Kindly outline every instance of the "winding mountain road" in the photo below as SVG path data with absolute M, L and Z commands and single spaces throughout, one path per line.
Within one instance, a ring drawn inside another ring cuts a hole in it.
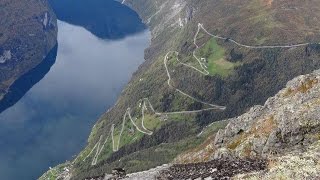
M 125 125 L 127 117 L 136 129 L 141 133 L 149 135 L 153 135 L 153 132 L 145 127 L 144 123 L 145 117 L 145 110 L 149 107 L 154 114 L 159 116 L 163 115 L 167 116 L 168 115 L 183 114 L 200 113 L 205 111 L 220 110 L 225 110 L 226 108 L 225 106 L 215 105 L 198 99 L 184 92 L 184 91 L 174 87 L 171 83 L 172 79 L 168 65 L 169 57 L 170 54 L 176 54 L 176 61 L 180 64 L 198 72 L 205 76 L 210 74 L 208 73 L 206 65 L 196 55 L 196 50 L 203 46 L 197 45 L 197 38 L 200 31 L 202 29 L 205 33 L 214 38 L 223 40 L 234 43 L 238 46 L 246 48 L 255 49 L 263 49 L 286 48 L 291 48 L 307 46 L 314 43 L 305 43 L 286 45 L 261 45 L 263 46 L 246 45 L 236 41 L 234 39 L 212 34 L 207 31 L 203 26 L 204 25 L 198 22 L 198 28 L 195 34 L 194 39 L 194 44 L 196 48 L 193 52 L 193 56 L 197 61 L 202 69 L 199 69 L 192 65 L 183 62 L 178 59 L 179 52 L 175 51 L 170 51 L 165 55 L 163 63 L 165 68 L 168 79 L 167 82 L 168 87 L 174 89 L 178 93 L 195 101 L 210 107 L 198 110 L 188 111 L 164 112 L 157 112 L 148 98 L 143 98 L 138 101 L 142 101 L 141 114 L 142 114 L 141 125 L 142 129 L 136 124 L 131 115 L 131 109 L 132 108 L 128 107 L 124 115 L 121 129 L 116 145 L 114 137 L 115 124 L 112 124 L 110 134 L 106 138 L 103 143 L 101 147 L 100 146 L 103 139 L 101 135 L 98 142 L 94 146 L 87 156 L 82 160 L 84 161 L 93 154 L 94 150 L 97 150 L 93 158 L 91 165 L 96 165 L 97 161 L 105 146 L 107 142 L 110 135 L 111 134 L 113 150 L 115 152 L 119 150 L 122 135 L 125 129 Z M 122 4 L 126 2 L 123 0 Z M 78 159 L 76 158 L 74 162 Z

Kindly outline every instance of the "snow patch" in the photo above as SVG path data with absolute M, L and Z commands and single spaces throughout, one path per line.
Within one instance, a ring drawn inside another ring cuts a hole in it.
M 46 12 L 44 16 L 43 22 L 43 26 L 46 28 L 48 24 L 49 20 L 48 12 Z
M 0 57 L 0 63 L 2 64 L 6 62 L 6 61 L 11 59 L 12 57 L 11 51 L 9 50 L 5 50 L 1 56 Z
M 179 18 L 179 26 L 182 27 L 184 26 L 183 22 L 181 18 Z

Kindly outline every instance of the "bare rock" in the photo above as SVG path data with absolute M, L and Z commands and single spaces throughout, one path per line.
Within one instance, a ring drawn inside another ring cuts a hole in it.
M 297 77 L 288 83 L 286 88 L 282 90 L 276 95 L 268 99 L 264 106 L 256 106 L 252 108 L 246 113 L 236 118 L 232 118 L 224 130 L 221 130 L 217 133 L 213 144 L 217 149 L 214 154 L 214 158 L 219 158 L 226 152 L 242 157 L 253 156 L 261 156 L 266 157 L 270 155 L 285 153 L 294 149 L 302 149 L 313 143 L 319 139 L 320 127 L 320 74 L 318 70 L 310 74 Z

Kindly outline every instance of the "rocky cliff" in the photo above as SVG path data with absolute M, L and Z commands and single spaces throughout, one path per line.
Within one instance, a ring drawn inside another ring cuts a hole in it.
M 252 156 L 250 157 L 261 156 L 265 157 L 271 154 L 282 154 L 289 151 L 298 150 L 304 151 L 313 143 L 319 140 L 320 124 L 320 88 L 319 84 L 320 72 L 317 71 L 311 74 L 300 76 L 291 81 L 289 81 L 286 88 L 273 97 L 268 99 L 264 106 L 255 106 L 247 113 L 239 117 L 230 120 L 230 122 L 224 130 L 220 130 L 215 138 L 214 145 L 217 147 L 228 147 L 238 156 Z M 220 157 L 219 150 L 218 150 L 216 157 Z
M 6 94 L 12 84 L 21 76 L 39 64 L 56 45 L 57 35 L 57 29 L 56 18 L 53 12 L 49 6 L 46 0 L 0 0 L 0 12 L 1 16 L 0 23 L 0 100 Z
M 288 82 L 286 87 L 273 97 L 269 98 L 263 106 L 254 106 L 246 113 L 238 117 L 234 118 L 228 120 L 228 124 L 225 128 L 218 131 L 204 147 L 188 152 L 177 157 L 174 163 L 186 163 L 206 161 L 210 159 L 215 159 L 228 158 L 232 159 L 237 158 L 265 158 L 268 162 L 267 171 L 259 172 L 248 175 L 239 175 L 235 179 L 282 179 L 318 179 L 320 172 L 320 153 L 319 149 L 320 137 L 320 80 L 320 71 L 316 71 L 310 74 L 300 76 Z

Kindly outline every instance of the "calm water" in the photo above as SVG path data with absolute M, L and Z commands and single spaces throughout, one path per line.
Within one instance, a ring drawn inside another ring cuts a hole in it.
M 58 18 L 63 21 L 70 23 L 70 24 L 79 25 L 85 28 L 97 36 L 101 38 L 114 39 L 118 39 L 145 29 L 146 27 L 141 21 L 137 13 L 129 8 L 114 0 L 49 0 L 50 5 L 54 10 Z
M 100 115 L 112 105 L 113 105 L 117 97 L 130 78 L 132 74 L 143 61 L 144 49 L 148 46 L 150 35 L 148 31 L 133 35 L 120 40 L 113 41 L 100 39 L 83 28 L 59 21 L 58 24 L 59 29 L 58 38 L 58 48 L 56 60 L 49 71 L 42 80 L 32 87 L 17 103 L 0 114 L 0 179 L 8 179 L 12 180 L 19 179 L 34 179 L 38 177 L 50 167 L 69 159 L 74 155 L 78 153 L 85 144 L 88 136 L 93 125 Z

